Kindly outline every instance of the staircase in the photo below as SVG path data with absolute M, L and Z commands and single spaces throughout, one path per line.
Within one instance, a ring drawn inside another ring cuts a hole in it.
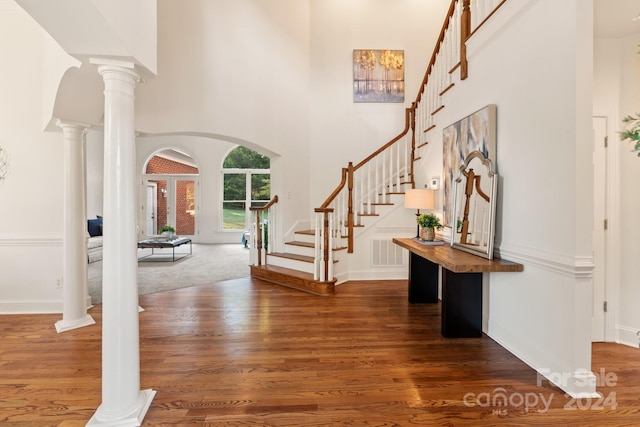
M 335 293 L 336 271 L 348 269 L 348 255 L 354 252 L 354 241 L 361 229 L 387 215 L 403 202 L 405 189 L 416 188 L 414 166 L 421 158 L 421 153 L 438 127 L 435 117 L 444 107 L 444 95 L 454 88 L 456 82 L 468 78 L 465 41 L 507 0 L 472 0 L 458 0 L 452 1 L 416 99 L 405 113 L 405 128 L 401 133 L 358 164 L 349 163 L 348 167 L 342 169 L 342 179 L 336 188 L 321 206 L 315 209 L 315 217 L 309 227 L 295 232 L 293 238 L 279 246 L 271 233 L 273 226 L 265 227 L 262 219 L 267 214 L 271 225 L 276 217 L 273 207 L 277 201 L 277 196 L 263 208 L 250 208 L 253 213 L 251 236 L 251 276 L 317 295 L 331 295 Z M 267 240 L 271 247 L 284 247 L 284 252 L 271 252 L 268 245 L 263 245 Z
M 295 239 L 284 243 L 285 252 L 272 252 L 268 254 L 269 264 L 257 266 L 251 265 L 251 275 L 270 282 L 323 296 L 334 294 L 336 280 L 322 281 L 314 279 L 315 250 L 316 246 L 315 240 L 316 236 L 315 230 L 301 230 L 294 233 Z M 345 247 L 335 250 L 345 250 Z M 335 258 L 333 262 L 339 262 Z

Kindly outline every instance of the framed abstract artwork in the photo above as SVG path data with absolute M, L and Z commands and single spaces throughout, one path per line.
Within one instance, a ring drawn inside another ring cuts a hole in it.
M 443 201 L 444 225 L 451 228 L 454 223 L 453 213 L 454 197 L 454 184 L 460 167 L 470 153 L 477 151 L 492 162 L 494 168 L 496 168 L 496 105 L 489 105 L 443 129 L 443 188 L 444 194 Z
M 374 102 L 389 103 L 404 103 L 404 50 L 353 50 L 353 102 L 358 103 L 370 103 Z

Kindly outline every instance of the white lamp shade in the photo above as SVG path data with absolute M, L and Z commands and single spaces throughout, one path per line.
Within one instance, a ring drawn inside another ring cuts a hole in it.
M 414 209 L 433 209 L 435 205 L 435 199 L 433 190 L 425 189 L 406 189 L 405 192 L 404 207 Z

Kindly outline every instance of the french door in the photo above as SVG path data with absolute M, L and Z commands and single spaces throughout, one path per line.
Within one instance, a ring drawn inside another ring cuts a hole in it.
M 165 225 L 169 225 L 175 228 L 177 236 L 192 236 L 196 234 L 197 191 L 198 185 L 198 180 L 196 176 L 180 175 L 176 176 L 166 175 L 146 175 L 147 201 L 146 211 L 148 216 L 147 223 L 147 235 L 156 234 L 158 229 Z M 156 205 L 155 212 L 155 223 L 150 214 L 154 211 L 153 201 Z M 155 198 L 149 194 L 155 183 Z

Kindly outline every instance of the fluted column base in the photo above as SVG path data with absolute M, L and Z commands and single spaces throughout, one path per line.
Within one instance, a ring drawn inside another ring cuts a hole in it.
M 56 331 L 59 333 L 71 330 L 90 325 L 95 324 L 95 320 L 93 319 L 91 315 L 87 314 L 87 315 L 79 319 L 67 320 L 64 319 L 56 322 L 55 325 Z

